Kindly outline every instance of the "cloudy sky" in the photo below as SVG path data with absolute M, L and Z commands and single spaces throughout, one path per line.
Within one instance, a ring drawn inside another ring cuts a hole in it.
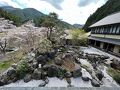
M 55 12 L 60 16 L 58 17 L 64 21 L 68 22 L 72 24 L 78 23 L 79 24 L 84 24 L 89 16 L 97 10 L 97 8 L 98 8 L 104 4 L 108 0 L 0 0 L 0 6 L 5 6 L 7 5 L 12 6 L 18 8 L 34 8 L 46 14 L 48 14 L 50 12 Z

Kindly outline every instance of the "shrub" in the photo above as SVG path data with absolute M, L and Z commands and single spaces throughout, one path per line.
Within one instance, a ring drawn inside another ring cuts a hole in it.
M 21 79 L 29 72 L 29 67 L 26 61 L 24 60 L 25 61 L 21 61 L 17 67 L 16 73 L 17 71 L 17 76 L 20 80 Z
M 113 79 L 119 84 L 120 84 L 120 71 L 118 70 L 116 70 L 112 68 L 108 68 L 108 73 L 111 77 L 112 76 Z
M 48 52 L 51 51 L 52 47 L 52 44 L 50 40 L 49 42 L 49 40 L 45 38 L 46 39 L 42 39 L 39 44 L 38 49 L 39 52 L 42 53 Z
M 120 84 L 120 74 L 116 73 L 118 74 L 113 75 L 113 79 L 119 84 Z

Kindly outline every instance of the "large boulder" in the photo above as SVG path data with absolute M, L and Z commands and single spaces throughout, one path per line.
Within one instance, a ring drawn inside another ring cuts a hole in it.
M 90 80 L 89 77 L 82 77 L 82 80 L 85 81 L 89 81 Z
M 92 64 L 93 68 L 93 69 L 97 69 L 97 64 L 95 63 Z
M 94 79 L 92 79 L 91 82 L 92 86 L 96 87 L 100 87 L 100 84 Z
M 46 83 L 44 82 L 40 84 L 39 87 L 45 87 Z
M 17 80 L 16 73 L 16 71 L 15 73 L 13 69 L 9 69 L 7 72 L 0 76 L 0 86 L 8 84 L 16 81 Z
M 36 69 L 37 67 L 38 69 L 38 63 L 39 62 L 35 61 L 32 63 L 32 67 Z
M 60 65 L 60 67 L 63 63 L 63 60 L 59 58 L 58 58 L 54 61 L 56 65 Z
M 15 62 L 14 65 L 13 63 L 11 67 L 15 69 L 17 68 L 17 64 Z
M 82 75 L 81 68 L 77 69 L 76 69 L 71 72 L 73 77 L 75 78 L 83 76 Z
M 6 84 L 8 84 L 8 82 L 9 80 L 7 75 L 3 75 L 1 76 L 0 77 L 0 86 L 2 86 Z
M 0 86 L 3 86 L 4 84 L 4 82 L 0 81 Z
M 66 79 L 67 78 L 69 78 L 73 75 L 71 73 L 67 71 L 65 74 Z
M 30 81 L 31 81 L 32 77 L 32 75 L 31 74 L 27 74 L 24 78 L 23 80 L 25 81 L 23 82 L 27 82 L 26 83 Z
M 43 67 L 42 65 L 42 70 L 48 71 L 48 70 L 50 66 L 48 65 L 44 65 Z
M 44 80 L 47 85 L 49 83 L 49 79 L 47 78 Z
M 71 85 L 71 79 L 70 78 L 66 78 L 67 83 L 70 85 Z
M 118 59 L 114 59 L 110 61 L 112 61 L 110 64 L 110 65 L 112 68 L 120 70 L 120 61 L 116 60 Z
M 40 80 L 42 78 L 42 74 L 41 70 L 35 69 L 32 76 L 33 79 Z
M 47 60 L 47 58 L 45 56 L 41 55 L 36 58 L 36 59 L 39 64 L 44 65 L 46 64 Z
M 105 55 L 101 55 L 101 59 L 103 60 L 111 58 L 110 57 Z
M 53 59 L 55 56 L 57 52 L 56 50 L 52 50 L 51 52 L 47 53 L 47 57 L 51 59 Z
M 48 77 L 54 77 L 58 75 L 58 71 L 59 71 L 58 67 L 57 67 L 53 65 L 52 65 L 48 68 L 47 75 L 48 73 Z
M 15 77 L 16 73 L 16 70 L 14 68 L 10 68 L 9 70 L 8 68 L 7 75 L 10 76 L 14 75 Z
M 103 72 L 99 70 L 96 72 L 96 77 L 101 81 L 104 76 Z

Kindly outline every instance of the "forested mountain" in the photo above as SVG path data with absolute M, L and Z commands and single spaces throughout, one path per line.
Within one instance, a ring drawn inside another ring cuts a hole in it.
M 5 6 L 0 8 L 2 8 L 2 9 L 16 16 L 21 18 L 22 23 L 23 23 L 29 20 L 33 19 L 36 25 L 37 27 L 39 23 L 38 23 L 40 18 L 44 17 L 46 15 L 33 8 L 28 8 L 22 9 L 16 8 L 9 6 Z M 74 26 L 66 22 L 62 21 L 60 21 L 59 24 L 60 27 L 69 29 L 74 28 Z
M 88 19 L 84 27 L 84 28 L 86 31 L 88 27 L 96 22 L 109 15 L 116 12 L 120 11 L 120 0 L 109 0 L 105 3 L 107 4 L 105 4 L 101 7 L 96 10 L 96 12 L 91 15 Z
M 19 26 L 21 25 L 21 19 L 18 17 L 9 13 L 5 11 L 0 8 L 0 18 L 3 18 L 8 19 L 12 21 L 14 21 L 14 25 Z
M 72 25 L 76 28 L 81 28 L 79 29 L 83 28 L 84 25 L 78 24 L 77 24 Z
M 44 16 L 44 14 L 35 9 L 31 8 L 27 8 L 23 9 L 16 8 L 9 6 L 5 6 L 1 8 L 5 9 L 4 10 L 12 14 L 21 18 L 22 22 L 24 22 L 28 20 L 33 19 L 40 18 L 38 17 Z

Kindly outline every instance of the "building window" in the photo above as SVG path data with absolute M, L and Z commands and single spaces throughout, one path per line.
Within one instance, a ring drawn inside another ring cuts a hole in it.
M 114 26 L 113 31 L 112 33 L 115 34 L 116 32 L 116 28 L 118 27 Z
M 117 26 L 116 34 L 120 34 L 120 25 L 118 28 Z
M 110 33 L 111 35 L 113 31 L 113 27 L 111 27 L 110 29 Z
M 101 31 L 102 35 L 104 31 L 104 28 L 102 28 L 102 33 Z

